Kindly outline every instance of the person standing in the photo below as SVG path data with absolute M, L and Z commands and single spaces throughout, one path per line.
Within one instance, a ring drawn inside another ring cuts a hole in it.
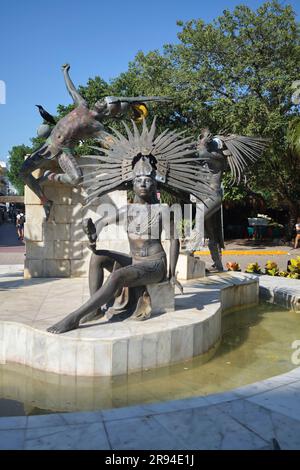
M 25 216 L 23 212 L 19 211 L 18 212 L 16 218 L 16 226 L 19 240 L 23 241 L 24 237 L 24 230 Z
M 294 245 L 294 249 L 297 249 L 298 247 L 298 243 L 300 239 L 300 217 L 297 218 L 297 223 L 295 225 L 296 232 Z

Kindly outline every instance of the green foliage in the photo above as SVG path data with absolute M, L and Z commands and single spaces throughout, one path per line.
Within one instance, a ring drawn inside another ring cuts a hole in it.
M 300 256 L 297 256 L 297 258 L 289 260 L 288 264 L 287 273 L 287 277 L 294 279 L 300 279 Z
M 300 273 L 296 272 L 298 273 L 288 273 L 288 277 L 287 275 L 288 278 L 296 279 L 300 279 Z
M 287 134 L 287 142 L 292 153 L 295 159 L 297 159 L 298 165 L 300 165 L 300 117 L 296 117 L 290 121 L 289 124 Z
M 273 261 L 268 260 L 265 266 L 265 274 L 272 276 L 278 276 L 279 272 L 278 266 L 276 262 L 271 262 Z
M 288 272 L 283 270 L 284 271 L 279 271 L 278 276 L 281 277 L 288 277 Z
M 24 161 L 25 154 L 29 154 L 33 151 L 30 147 L 23 145 L 13 146 L 9 153 L 9 159 L 8 164 L 9 162 L 8 178 L 11 183 L 16 189 L 19 195 L 24 195 L 24 185 L 23 181 L 19 176 L 20 170 L 22 165 Z
M 265 273 L 266 275 L 283 277 L 287 278 L 296 279 L 300 279 L 300 255 L 297 258 L 289 260 L 287 270 L 279 270 L 277 263 L 269 260 L 267 262 L 265 265 Z M 245 272 L 248 273 L 262 274 L 261 269 L 257 262 L 248 264 L 247 268 L 246 268 Z M 231 269 L 226 265 L 230 271 L 235 269 Z M 234 265 L 238 263 L 236 263 L 228 263 Z
M 247 273 L 261 274 L 261 269 L 258 263 L 257 262 L 253 263 L 249 263 L 245 271 Z
M 231 176 L 229 172 L 228 172 L 224 174 L 222 182 L 223 186 L 223 200 L 226 201 L 232 201 L 239 202 L 245 200 L 249 192 L 246 187 L 242 184 L 238 185 L 233 185 L 231 182 Z
M 265 274 L 272 276 L 276 276 L 289 278 L 294 279 L 300 279 L 300 255 L 297 258 L 289 260 L 288 265 L 287 271 L 283 270 L 279 271 L 277 263 L 269 260 L 265 266 Z M 247 273 L 252 273 L 261 274 L 261 270 L 258 263 L 250 263 L 247 267 L 245 271 Z
M 96 76 L 94 79 L 90 78 L 88 81 L 86 86 L 79 86 L 79 92 L 85 99 L 91 108 L 98 100 L 107 96 L 112 95 L 112 91 L 110 85 L 106 82 L 100 77 Z
M 180 238 L 184 238 L 187 234 L 189 234 L 193 227 L 193 221 L 192 221 L 189 219 L 183 219 L 179 221 L 177 225 L 177 230 L 179 234 Z
M 160 202 L 166 204 L 170 206 L 177 203 L 178 205 L 181 201 L 179 198 L 165 190 L 161 189 L 160 192 Z
M 32 153 L 38 149 L 41 145 L 43 145 L 46 139 L 41 137 L 34 137 L 30 139 L 32 143 L 32 146 L 30 150 L 31 152 L 29 153 Z

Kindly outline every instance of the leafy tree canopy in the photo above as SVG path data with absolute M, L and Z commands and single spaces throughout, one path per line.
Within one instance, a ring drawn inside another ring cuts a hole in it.
M 24 160 L 25 155 L 31 153 L 32 149 L 30 147 L 23 145 L 13 146 L 9 153 L 9 169 L 7 175 L 9 179 L 12 184 L 16 189 L 19 195 L 23 195 L 24 191 L 24 184 L 23 180 L 19 177 L 19 173 Z

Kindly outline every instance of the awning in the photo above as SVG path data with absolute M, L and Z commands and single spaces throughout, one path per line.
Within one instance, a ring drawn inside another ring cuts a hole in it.
M 8 195 L 4 195 L 6 196 L 0 196 L 0 203 L 7 203 L 5 202 L 12 203 L 20 203 L 24 204 L 24 196 Z

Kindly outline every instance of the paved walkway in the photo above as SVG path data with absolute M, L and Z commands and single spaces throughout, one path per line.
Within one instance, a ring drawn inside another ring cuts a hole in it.
M 0 265 L 8 265 L 23 264 L 24 262 L 25 248 L 25 243 L 19 240 L 18 239 L 16 228 L 14 224 L 10 223 L 4 223 L 0 225 Z

